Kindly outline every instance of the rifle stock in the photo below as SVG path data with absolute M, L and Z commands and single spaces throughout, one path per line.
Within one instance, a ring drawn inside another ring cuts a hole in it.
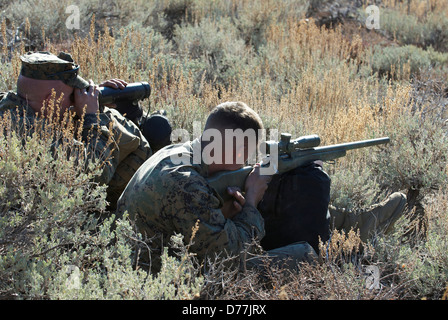
M 269 154 L 266 161 L 261 164 L 262 168 L 272 165 L 271 161 L 277 161 L 274 164 L 276 169 L 275 174 L 280 174 L 291 170 L 317 160 L 326 161 L 330 161 L 345 156 L 347 151 L 367 147 L 383 144 L 390 142 L 388 137 L 345 143 L 327 146 L 319 147 L 320 139 L 316 136 L 307 136 L 290 141 L 290 135 L 286 134 L 282 134 L 281 142 L 276 142 L 268 141 L 264 147 Z M 247 177 L 254 168 L 251 166 L 246 166 L 238 170 L 219 172 L 207 179 L 208 182 L 225 201 L 232 198 L 227 192 L 227 187 L 232 186 L 238 187 L 244 191 L 245 183 Z M 272 160 L 273 147 L 278 149 L 273 152 L 277 151 L 278 157 Z M 303 141 L 306 141 L 305 148 L 301 148 Z M 314 143 L 309 142 L 313 139 Z

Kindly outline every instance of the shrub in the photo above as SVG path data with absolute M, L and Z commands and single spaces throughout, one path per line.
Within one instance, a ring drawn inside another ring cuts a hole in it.
M 393 47 L 385 47 L 375 46 L 372 54 L 369 58 L 370 64 L 374 72 L 378 72 L 380 76 L 386 75 L 395 79 L 409 79 L 410 75 L 417 76 L 422 72 L 432 68 L 439 69 L 446 68 L 448 59 L 448 54 L 439 53 L 430 48 L 428 50 L 424 50 L 413 45 L 405 45 L 407 46 Z
M 94 184 L 92 177 L 98 169 L 94 163 L 90 164 L 91 173 L 86 173 L 82 164 L 82 156 L 75 157 L 77 148 L 73 143 L 76 132 L 72 125 L 62 126 L 56 123 L 35 122 L 34 132 L 17 132 L 10 117 L 6 115 L 0 119 L 2 129 L 0 137 L 0 270 L 0 296 L 4 298 L 35 299 L 190 299 L 199 292 L 202 282 L 194 263 L 180 236 L 173 237 L 173 246 L 182 251 L 179 259 L 163 255 L 164 270 L 155 276 L 142 269 L 135 269 L 133 250 L 143 243 L 141 236 L 135 232 L 126 216 L 116 221 L 115 216 L 106 214 L 105 186 Z M 63 141 L 55 147 L 54 141 Z M 29 137 L 23 141 L 23 133 Z
M 401 283 L 402 288 L 399 288 L 400 296 L 404 299 L 443 299 L 444 291 L 446 295 L 446 286 L 448 279 L 448 275 L 446 269 L 448 262 L 446 258 L 447 242 L 445 237 L 447 216 L 446 205 L 446 193 L 441 190 L 431 194 L 431 200 L 425 201 L 425 210 L 429 218 L 428 225 L 428 232 L 427 240 L 416 243 L 407 241 L 406 234 L 408 229 L 408 225 L 413 223 L 409 216 L 398 221 L 395 227 L 395 231 L 390 236 L 383 238 L 378 238 L 375 244 L 375 253 L 373 257 L 374 261 L 383 261 L 383 268 L 388 273 L 393 275 L 393 280 L 397 283 Z
M 205 80 L 221 84 L 228 85 L 231 79 L 237 75 L 243 69 L 250 51 L 246 47 L 243 40 L 239 36 L 236 28 L 227 17 L 216 21 L 209 19 L 204 19 L 197 25 L 184 25 L 181 27 L 177 27 L 174 33 L 174 40 L 177 46 L 177 50 L 187 70 L 196 75 L 198 82 L 205 71 Z
M 75 132 L 73 126 L 60 131 L 53 125 L 45 125 L 41 122 L 36 123 L 36 129 L 26 140 L 22 147 L 22 135 L 14 129 L 13 121 L 6 116 L 2 119 L 1 154 L 0 168 L 1 178 L 1 217 L 2 243 L 1 248 L 2 294 L 19 294 L 28 297 L 45 298 L 51 276 L 57 265 L 54 261 L 65 247 L 75 246 L 88 241 L 89 232 L 95 224 L 94 211 L 102 212 L 105 208 L 105 188 L 89 181 L 90 176 L 83 171 L 82 159 L 74 157 L 78 152 L 77 147 L 66 142 L 68 137 Z M 54 150 L 53 142 L 60 140 L 64 143 Z M 83 233 L 81 227 L 86 228 Z
M 148 14 L 156 10 L 156 3 L 141 0 L 125 2 L 115 0 L 101 1 L 90 1 L 80 0 L 75 3 L 67 0 L 52 0 L 44 2 L 33 0 L 25 1 L 12 1 L 5 7 L 0 16 L 0 20 L 7 19 L 9 28 L 13 26 L 21 31 L 21 35 L 25 38 L 32 49 L 42 50 L 47 43 L 66 42 L 73 40 L 75 36 L 88 36 L 90 29 L 91 18 L 96 16 L 98 23 L 97 27 L 101 28 L 104 21 L 112 22 L 113 26 L 118 28 L 133 22 L 143 23 Z M 79 12 L 79 28 L 67 28 L 66 21 L 73 22 L 69 19 L 75 12 L 67 9 L 74 4 Z M 28 30 L 24 27 L 29 23 Z
M 296 1 L 268 2 L 184 0 L 148 1 L 111 1 L 79 3 L 83 11 L 82 30 L 67 36 L 68 41 L 59 41 L 64 29 L 52 34 L 45 29 L 47 50 L 67 50 L 81 66 L 81 76 L 99 82 L 108 78 L 122 78 L 128 81 L 150 81 L 152 88 L 150 103 L 152 109 L 166 109 L 174 127 L 192 132 L 194 120 L 203 123 L 210 108 L 223 101 L 240 99 L 258 111 L 268 129 L 290 132 L 294 136 L 316 133 L 321 136 L 323 145 L 384 136 L 391 136 L 391 143 L 385 146 L 353 151 L 333 165 L 324 164 L 332 179 L 332 204 L 355 209 L 377 202 L 393 191 L 408 191 L 408 215 L 399 221 L 396 232 L 389 236 L 375 239 L 367 254 L 354 248 L 346 252 L 355 239 L 353 233 L 332 237 L 337 243 L 326 244 L 337 256 L 325 256 L 318 266 L 303 266 L 298 273 L 274 269 L 262 274 L 225 269 L 220 260 L 205 265 L 203 275 L 180 235 L 174 235 L 173 241 L 179 256 L 163 255 L 164 267 L 160 274 L 152 274 L 136 262 L 136 254 L 146 241 L 125 218 L 116 220 L 105 212 L 104 187 L 91 182 L 91 173 L 82 171 L 66 153 L 73 145 L 63 144 L 51 149 L 52 136 L 31 135 L 22 146 L 21 136 L 10 130 L 10 120 L 1 120 L 0 153 L 0 293 L 3 297 L 65 299 L 191 299 L 201 292 L 204 298 L 262 299 L 372 299 L 440 297 L 447 280 L 446 270 L 446 184 L 448 179 L 446 130 L 441 121 L 444 88 L 428 94 L 413 87 L 429 67 L 444 66 L 447 55 L 427 45 L 429 39 L 444 39 L 443 29 L 436 29 L 438 18 L 444 26 L 443 17 L 414 11 L 416 1 L 408 2 L 419 23 L 415 28 L 410 25 L 412 17 L 388 23 L 403 23 L 403 34 L 397 29 L 397 38 L 412 40 L 409 35 L 423 32 L 416 43 L 402 47 L 376 48 L 374 52 L 365 51 L 361 37 L 346 38 L 341 26 L 334 29 L 319 28 L 311 21 L 298 21 L 302 9 L 309 5 L 307 1 Z M 3 21 L 0 39 L 11 37 L 11 20 L 18 27 L 28 15 L 36 34 L 41 34 L 41 26 L 32 21 L 48 21 L 48 28 L 67 16 L 60 7 L 52 17 L 30 11 L 30 2 L 10 2 L 4 9 L 18 8 L 17 15 Z M 0 74 L 2 90 L 13 89 L 20 67 L 18 53 L 26 50 L 24 45 L 12 51 L 3 45 L 1 57 Z M 365 263 L 377 265 L 382 273 L 380 292 L 366 289 L 362 268 Z M 412 242 L 406 228 L 417 208 L 426 221 L 425 237 Z M 390 82 L 377 74 L 392 74 Z M 48 8 L 56 7 L 55 2 L 49 1 Z M 315 8 L 322 1 L 311 1 Z
M 406 87 L 399 90 L 401 98 L 389 94 L 384 101 L 385 121 L 386 125 L 384 131 L 390 135 L 392 142 L 391 147 L 386 149 L 383 157 L 378 159 L 381 170 L 380 175 L 394 185 L 394 189 L 411 189 L 428 190 L 443 187 L 448 182 L 445 164 L 448 154 L 447 135 L 436 110 L 427 108 L 428 104 L 415 105 L 410 87 Z
M 417 17 L 413 15 L 409 15 L 392 9 L 385 8 L 380 11 L 380 29 L 385 30 L 390 37 L 395 38 L 400 42 L 405 45 L 413 44 L 416 45 L 423 45 L 425 42 L 424 25 L 420 23 Z
M 446 14 L 440 13 L 431 13 L 428 17 L 426 22 L 424 26 L 425 42 L 425 47 L 431 46 L 436 50 L 442 52 L 448 52 L 448 18 Z

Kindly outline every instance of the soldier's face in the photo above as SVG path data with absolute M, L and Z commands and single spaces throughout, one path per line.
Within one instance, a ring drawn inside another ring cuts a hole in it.
M 47 106 L 53 105 L 55 109 L 55 112 L 61 116 L 68 111 L 73 104 L 73 93 L 74 89 L 71 87 L 60 81 L 57 81 L 60 83 L 54 84 L 47 84 L 47 96 L 45 100 Z
M 20 76 L 17 83 L 17 91 L 18 95 L 25 99 L 30 107 L 37 113 L 41 115 L 48 116 L 50 113 L 54 115 L 62 116 L 70 107 L 73 104 L 70 97 L 72 96 L 74 89 L 61 81 L 57 80 L 38 80 Z

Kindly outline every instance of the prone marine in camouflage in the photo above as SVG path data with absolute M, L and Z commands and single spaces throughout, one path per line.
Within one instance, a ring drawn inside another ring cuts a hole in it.
M 254 165 L 244 184 L 244 196 L 235 191 L 226 190 L 234 201 L 232 210 L 226 205 L 233 202 L 225 201 L 212 182 L 214 177 L 220 176 L 224 171 L 228 177 L 241 170 L 248 158 L 248 143 L 242 143 L 234 149 L 225 147 L 227 138 L 214 138 L 222 148 L 222 154 L 233 155 L 234 160 L 222 166 L 206 157 L 203 152 L 209 145 L 204 140 L 208 129 L 219 131 L 258 129 L 245 124 L 246 111 L 262 129 L 261 121 L 254 111 L 241 102 L 222 103 L 211 111 L 201 137 L 191 142 L 165 147 L 157 152 L 142 165 L 132 178 L 118 201 L 117 211 L 119 215 L 127 211 L 140 233 L 150 239 L 150 261 L 145 261 L 148 255 L 139 256 L 139 261 L 150 262 L 154 272 L 160 269 L 160 256 L 164 247 L 169 248 L 170 238 L 175 233 L 183 235 L 185 244 L 190 242 L 193 228 L 198 225 L 190 251 L 195 253 L 200 261 L 218 254 L 227 253 L 233 256 L 241 255 L 241 261 L 250 267 L 263 267 L 266 257 L 272 262 L 296 268 L 299 262 L 317 260 L 317 252 L 310 242 L 318 239 L 316 233 L 329 233 L 330 222 L 333 228 L 348 230 L 359 227 L 362 241 L 366 241 L 370 234 L 389 228 L 402 214 L 406 198 L 402 193 L 394 193 L 383 202 L 359 212 L 353 212 L 328 206 L 330 188 L 327 180 L 312 159 L 308 159 L 314 167 L 299 172 L 291 171 L 278 175 L 273 184 L 267 187 L 270 177 L 260 175 L 259 165 Z M 255 240 L 261 242 L 263 257 L 244 259 L 246 249 Z M 315 187 L 304 197 L 294 192 L 309 188 L 311 184 Z M 277 198 L 283 199 L 285 195 L 289 195 L 287 204 L 281 203 L 277 206 Z M 309 228 L 315 229 L 311 236 L 302 232 Z M 229 187 L 235 186 L 237 179 L 225 183 Z M 244 161 L 238 166 L 235 158 L 241 157 Z M 324 203 L 318 206 L 307 205 L 316 201 Z M 269 245 L 264 241 L 263 237 L 271 239 Z M 291 185 L 301 186 L 291 190 Z M 220 156 L 212 156 L 219 161 Z M 286 184 L 280 188 L 283 180 Z
M 253 241 L 262 239 L 265 235 L 264 220 L 257 207 L 271 177 L 260 175 L 260 168 L 256 164 L 246 180 L 244 196 L 237 190 L 228 190 L 236 201 L 224 202 L 222 198 L 206 179 L 220 170 L 235 170 L 241 167 L 235 159 L 227 163 L 223 162 L 219 163 L 210 160 L 203 152 L 208 145 L 203 136 L 191 142 L 168 146 L 158 151 L 142 165 L 132 178 L 118 201 L 117 213 L 122 214 L 127 211 L 131 220 L 135 222 L 138 232 L 150 239 L 151 253 L 151 265 L 154 271 L 158 271 L 161 266 L 160 256 L 164 247 L 169 248 L 170 237 L 176 233 L 184 236 L 184 243 L 189 243 L 194 227 L 198 226 L 189 251 L 194 252 L 200 262 L 208 257 L 212 259 L 218 254 L 244 257 L 244 253 Z M 209 115 L 204 131 L 211 129 L 223 133 L 226 129 L 257 130 L 262 128 L 261 120 L 254 111 L 241 102 L 229 102 L 217 106 Z M 272 257 L 289 257 L 291 261 L 312 259 L 317 255 L 308 243 L 296 243 L 267 253 Z M 233 148 L 233 155 L 237 157 L 242 153 L 242 158 L 247 156 L 247 151 L 238 152 L 248 147 L 246 142 Z M 222 142 L 223 154 L 227 149 L 225 139 L 216 138 Z M 248 264 L 257 265 L 253 258 Z M 138 258 L 145 260 L 146 254 Z M 254 253 L 254 247 L 248 251 Z M 258 265 L 262 264 L 260 259 Z
M 111 208 L 115 208 L 116 201 L 130 179 L 138 168 L 152 153 L 149 144 L 136 125 L 112 108 L 105 107 L 101 112 L 84 114 L 82 133 L 82 142 L 86 153 L 90 160 L 98 161 L 107 160 L 100 176 L 96 177 L 97 182 L 108 185 L 107 199 L 111 204 Z M 37 80 L 58 80 L 73 88 L 88 89 L 90 84 L 78 75 L 79 66 L 74 63 L 70 55 L 66 53 L 61 53 L 57 56 L 47 52 L 30 52 L 20 57 L 22 61 L 22 67 L 18 83 L 23 78 Z M 20 120 L 26 119 L 26 123 L 31 126 L 38 115 L 39 111 L 31 107 L 27 101 L 27 97 L 14 92 L 0 93 L 0 116 L 8 112 L 17 124 L 24 123 Z M 20 119 L 15 118 L 18 113 Z M 51 86 L 48 91 L 51 92 Z
M 196 139 L 192 142 L 168 146 L 159 151 L 143 164 L 131 180 L 120 198 L 117 211 L 122 213 L 127 210 L 131 220 L 135 220 L 138 231 L 149 238 L 153 238 L 162 235 L 162 239 L 151 241 L 152 252 L 160 256 L 163 246 L 168 246 L 171 237 L 175 232 L 183 235 L 186 242 L 190 240 L 194 226 L 199 220 L 199 227 L 195 235 L 191 251 L 196 253 L 200 259 L 224 251 L 234 254 L 242 251 L 244 243 L 250 243 L 253 238 L 261 239 L 264 235 L 264 221 L 257 209 L 251 205 L 244 206 L 241 212 L 232 219 L 226 219 L 221 210 L 224 201 L 207 182 L 208 172 L 208 165 L 202 161 L 198 164 L 193 164 L 193 151 L 200 146 L 200 140 Z M 180 154 L 182 158 L 182 163 L 178 163 Z

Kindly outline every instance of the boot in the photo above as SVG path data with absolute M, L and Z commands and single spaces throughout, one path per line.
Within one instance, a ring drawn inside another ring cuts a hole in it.
M 340 209 L 329 204 L 330 220 L 330 226 L 337 230 L 343 230 L 347 233 L 350 229 L 359 230 L 361 241 L 366 242 L 371 236 L 381 232 L 387 233 L 391 230 L 394 224 L 403 213 L 406 202 L 406 196 L 400 192 L 395 192 L 382 202 L 363 210 L 351 211 L 344 208 Z
M 317 262 L 319 258 L 317 254 L 310 244 L 304 241 L 300 241 L 285 246 L 270 250 L 265 252 L 265 255 L 261 255 L 249 258 L 245 261 L 247 269 L 257 269 L 261 270 L 267 266 L 267 263 L 283 269 L 292 270 L 296 270 L 302 262 L 313 264 Z
M 171 138 L 172 128 L 171 124 L 169 120 L 166 116 L 165 117 L 166 113 L 163 109 L 153 113 L 148 117 L 142 116 L 140 128 L 143 134 L 149 143 L 153 152 L 154 153 L 167 145 L 171 144 Z

